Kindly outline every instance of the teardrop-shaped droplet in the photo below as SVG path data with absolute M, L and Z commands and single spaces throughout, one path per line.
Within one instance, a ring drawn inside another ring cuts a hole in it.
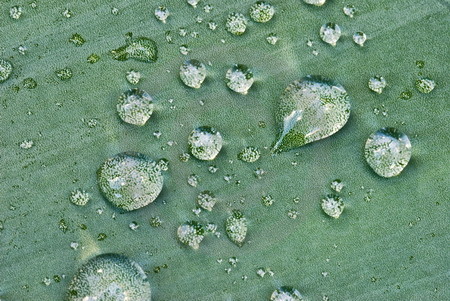
M 97 178 L 100 189 L 108 201 L 117 207 L 127 211 L 138 209 L 147 205 L 153 202 L 161 192 L 163 185 L 163 178 L 160 168 L 157 163 L 148 157 L 142 154 L 133 152 L 121 153 L 105 161 L 97 172 Z
M 247 224 L 248 224 L 247 220 L 244 216 L 241 211 L 237 210 L 233 210 L 232 215 L 227 218 L 225 224 L 225 228 L 227 235 L 232 242 L 239 246 L 242 246 L 246 237 L 247 231 Z
M 139 126 L 143 126 L 152 115 L 154 106 L 152 97 L 146 92 L 140 89 L 134 88 L 135 89 L 130 89 L 123 93 L 119 98 L 117 104 L 117 111 L 120 117 L 124 122 L 135 125 Z
M 270 298 L 271 301 L 302 301 L 304 300 L 302 296 L 298 290 L 291 287 L 285 286 L 283 286 L 273 292 Z
M 188 138 L 188 144 L 191 154 L 200 160 L 213 160 L 217 156 L 221 149 L 223 144 L 222 135 L 215 129 L 207 126 L 203 126 L 197 128 L 193 130 Z
M 290 150 L 311 142 L 325 138 L 339 131 L 346 123 L 350 114 L 350 105 L 347 92 L 341 85 L 316 77 L 306 77 L 299 81 L 295 81 L 289 85 L 281 95 L 279 107 L 276 117 L 277 122 L 281 125 L 281 130 L 278 139 L 274 145 L 273 150 L 276 153 Z
M 400 132 L 394 128 L 383 128 L 370 135 L 365 145 L 365 156 L 366 160 L 372 169 L 379 175 L 386 178 L 399 175 L 409 162 L 412 153 L 410 140 L 405 134 Z
M 189 87 L 196 88 L 200 88 L 202 84 L 206 77 L 206 68 L 204 64 L 197 60 L 193 59 L 185 62 L 181 65 L 180 70 L 180 77 L 184 84 Z
M 146 301 L 151 300 L 151 289 L 146 275 L 142 268 L 135 262 L 122 255 L 114 254 L 102 254 L 91 259 L 82 266 L 72 280 L 69 286 L 67 300 L 72 301 L 99 300 L 123 300 Z

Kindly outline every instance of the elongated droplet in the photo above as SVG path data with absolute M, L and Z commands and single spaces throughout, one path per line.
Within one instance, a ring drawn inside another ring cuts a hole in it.
M 350 114 L 350 105 L 347 92 L 342 86 L 320 78 L 321 77 L 306 77 L 299 81 L 295 81 L 289 85 L 281 95 L 279 107 L 276 117 L 277 122 L 281 125 L 281 129 L 278 140 L 274 143 L 273 152 L 277 153 L 290 150 L 311 142 L 325 138 L 339 131 L 346 123 Z
M 115 206 L 124 210 L 129 211 L 141 208 L 153 202 L 161 192 L 163 185 L 163 178 L 160 168 L 157 163 L 148 157 L 142 154 L 133 152 L 121 153 L 105 161 L 97 172 L 97 178 L 100 189 L 109 202 Z
M 128 90 L 119 97 L 117 104 L 117 111 L 120 117 L 124 122 L 135 125 L 139 126 L 143 126 L 152 115 L 154 106 L 152 97 L 146 92 L 139 89 L 136 88 Z
M 202 225 L 195 221 L 189 221 L 179 226 L 178 231 L 177 229 L 177 234 L 179 241 L 193 248 L 194 249 L 198 249 L 201 242 L 204 238 L 204 235 L 205 231 Z
M 370 135 L 365 145 L 365 157 L 367 162 L 374 171 L 379 175 L 386 178 L 396 176 L 400 174 L 409 162 L 412 153 L 410 140 L 405 134 L 400 132 L 394 128 L 383 128 Z
M 111 51 L 114 59 L 121 61 L 125 61 L 131 58 L 141 61 L 146 62 L 155 62 L 157 59 L 157 54 L 158 52 L 156 42 L 146 37 L 131 38 L 131 37 L 127 39 L 126 45 L 119 48 Z
M 323 41 L 333 46 L 335 46 L 341 35 L 341 31 L 340 27 L 336 24 L 331 22 L 323 25 L 320 29 L 320 36 Z
M 213 160 L 218 154 L 222 148 L 223 142 L 221 134 L 213 128 L 205 126 L 194 129 L 191 133 L 188 139 L 188 145 L 190 149 L 191 154 L 195 157 L 200 160 Z
M 237 245 L 242 246 L 244 242 L 247 232 L 247 224 L 248 224 L 247 220 L 244 216 L 241 211 L 237 210 L 233 210 L 231 216 L 226 219 L 225 226 L 226 232 L 229 239 Z
M 283 286 L 273 292 L 270 298 L 271 301 L 302 301 L 304 300 L 302 296 L 298 290 L 291 287 Z
M 116 254 L 102 254 L 91 259 L 82 266 L 70 283 L 67 297 L 69 301 L 102 300 L 123 300 L 146 301 L 151 300 L 151 289 L 146 275 L 142 268 L 135 262 L 124 256 Z
M 200 88 L 202 84 L 206 77 L 206 68 L 204 64 L 197 60 L 193 59 L 194 60 L 189 60 L 183 63 L 180 68 L 180 77 L 184 84 L 189 87 L 196 88 Z

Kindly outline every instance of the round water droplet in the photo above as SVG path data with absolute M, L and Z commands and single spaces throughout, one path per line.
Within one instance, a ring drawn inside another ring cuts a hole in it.
M 345 7 L 344 5 L 343 11 L 345 15 L 351 18 L 353 18 L 355 13 L 356 13 L 357 10 L 356 9 L 353 5 L 346 5 Z
M 353 41 L 357 44 L 362 47 L 367 39 L 367 37 L 365 33 L 361 32 L 356 32 L 353 36 Z
M 333 194 L 330 194 L 325 197 L 327 198 L 322 199 L 321 204 L 322 210 L 328 215 L 334 218 L 339 218 L 344 209 L 344 204 L 341 197 L 338 196 Z
M 153 202 L 161 192 L 163 185 L 163 177 L 157 163 L 143 154 L 131 152 L 121 153 L 105 161 L 97 172 L 97 178 L 100 189 L 109 202 L 115 206 L 124 210 L 129 211 L 141 208 Z
M 247 20 L 243 14 L 239 13 L 230 13 L 227 18 L 226 23 L 226 28 L 229 33 L 236 35 L 241 35 L 245 32 L 247 25 Z
M 72 191 L 70 198 L 70 201 L 74 204 L 80 206 L 85 206 L 89 201 L 90 200 L 90 196 L 86 191 L 77 189 L 77 190 Z
M 197 60 L 193 59 L 185 62 L 181 65 L 180 70 L 180 77 L 184 84 L 189 87 L 196 88 L 200 88 L 202 84 L 206 77 L 206 68 L 204 64 Z
M 298 290 L 291 287 L 284 286 L 280 288 L 275 290 L 272 294 L 270 298 L 271 301 L 302 301 L 304 300 L 302 296 Z
M 129 83 L 133 85 L 137 85 L 139 82 L 141 78 L 141 73 L 137 71 L 133 70 L 131 70 L 126 73 L 126 78 Z
M 409 162 L 412 153 L 410 140 L 405 134 L 400 132 L 394 128 L 383 128 L 370 135 L 365 145 L 365 156 L 366 160 L 372 169 L 379 175 L 386 178 L 399 175 Z
M 213 160 L 218 154 L 222 147 L 223 143 L 222 137 L 220 133 L 213 128 L 205 126 L 200 127 L 192 131 L 188 138 L 188 144 L 191 154 L 195 157 L 200 160 Z
M 276 34 L 274 33 L 270 33 L 266 38 L 266 40 L 269 44 L 274 45 L 278 42 L 278 38 Z
M 6 60 L 0 59 L 0 83 L 1 83 L 7 80 L 9 77 L 12 71 L 12 64 Z
M 232 215 L 227 218 L 225 224 L 225 228 L 227 235 L 232 242 L 239 246 L 243 245 L 247 232 L 248 228 L 247 227 L 248 223 L 246 218 L 244 216 L 241 211 L 237 210 L 233 210 Z
M 152 97 L 146 92 L 140 89 L 134 88 L 135 89 L 130 89 L 123 93 L 119 98 L 117 104 L 117 111 L 120 117 L 124 122 L 135 125 L 139 126 L 143 126 L 152 115 L 154 106 Z
M 242 160 L 242 161 L 251 163 L 257 161 L 260 157 L 261 154 L 258 148 L 249 146 L 251 147 L 245 147 L 238 155 L 238 159 Z
M 281 126 L 279 138 L 272 149 L 275 153 L 289 150 L 327 137 L 339 131 L 346 123 L 350 114 L 350 105 L 347 92 L 342 86 L 320 78 L 321 77 L 306 77 L 299 81 L 295 81 L 286 88 L 280 98 L 280 103 L 276 118 Z
M 70 283 L 67 297 L 69 301 L 104 300 L 120 300 L 147 301 L 151 300 L 151 289 L 146 275 L 142 268 L 135 262 L 124 256 L 113 254 L 102 254 L 91 259 L 80 268 L 75 276 Z
M 380 94 L 384 91 L 383 90 L 387 85 L 387 83 L 383 76 L 376 76 L 371 78 L 370 78 L 368 83 L 369 89 L 379 94 Z
M 217 201 L 214 194 L 211 192 L 206 190 L 206 191 L 201 192 L 197 197 L 197 204 L 202 208 L 209 211 L 213 211 L 212 210 Z
M 419 92 L 427 94 L 434 90 L 436 83 L 432 80 L 428 78 L 421 78 L 417 80 L 416 80 L 415 84 L 416 88 Z
M 341 35 L 341 31 L 340 27 L 336 24 L 331 22 L 323 25 L 320 29 L 320 36 L 323 41 L 333 46 L 335 46 Z
M 154 14 L 157 20 L 162 21 L 160 22 L 166 23 L 166 21 L 170 14 L 169 10 L 164 6 L 160 6 L 156 8 Z
M 256 22 L 263 23 L 267 22 L 272 19 L 273 15 L 275 14 L 275 10 L 273 6 L 269 3 L 262 1 L 257 1 L 256 3 L 251 6 L 249 10 L 249 14 L 252 20 Z
M 234 91 L 241 94 L 246 95 L 253 84 L 254 80 L 252 71 L 248 67 L 244 65 L 239 64 L 235 64 L 234 66 L 227 71 L 225 78 L 226 83 L 229 88 Z
M 204 238 L 204 235 L 205 231 L 202 225 L 195 221 L 190 221 L 185 223 L 178 227 L 177 234 L 179 241 L 193 248 L 194 249 L 198 249 L 201 242 Z

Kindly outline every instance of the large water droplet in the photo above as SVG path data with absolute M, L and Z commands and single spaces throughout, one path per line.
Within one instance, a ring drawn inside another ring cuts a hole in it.
M 281 152 L 296 148 L 308 143 L 325 138 L 339 131 L 346 123 L 350 114 L 350 105 L 346 91 L 341 85 L 316 77 L 306 77 L 299 81 L 295 81 L 289 85 L 281 95 L 279 108 L 275 118 L 281 124 L 281 131 L 278 139 L 273 148 L 273 152 Z
M 154 106 L 152 97 L 146 92 L 140 89 L 134 88 L 135 89 L 130 89 L 123 93 L 119 98 L 117 104 L 117 111 L 120 117 L 124 122 L 135 125 L 139 126 L 143 126 L 152 115 Z
M 206 68 L 204 64 L 197 60 L 193 59 L 185 62 L 181 65 L 180 70 L 180 77 L 184 84 L 189 87 L 196 88 L 200 88 L 202 84 L 206 77 Z
M 254 80 L 252 71 L 248 67 L 244 65 L 239 64 L 235 64 L 234 66 L 227 71 L 225 78 L 226 83 L 229 88 L 234 91 L 241 94 L 246 95 L 248 91 L 253 84 Z
M 157 47 L 156 42 L 151 39 L 144 37 L 133 38 L 129 37 L 127 40 L 126 45 L 119 48 L 111 51 L 113 58 L 120 61 L 124 61 L 130 58 L 145 62 L 155 62 L 157 59 Z
M 177 234 L 179 241 L 193 248 L 194 249 L 198 249 L 201 242 L 204 238 L 204 235 L 205 231 L 202 225 L 198 223 L 195 221 L 190 221 L 185 223 L 178 227 Z
M 195 157 L 200 160 L 213 160 L 218 154 L 222 147 L 223 143 L 221 134 L 212 127 L 203 126 L 197 128 L 193 130 L 188 138 L 188 144 L 191 154 Z
M 248 230 L 247 225 L 248 224 L 247 220 L 244 216 L 241 211 L 237 210 L 233 210 L 232 215 L 227 218 L 225 224 L 225 228 L 227 235 L 232 242 L 241 247 L 243 244 Z
M 142 154 L 133 152 L 121 153 L 113 157 L 106 160 L 99 169 L 97 173 L 98 182 L 100 189 L 106 198 L 115 206 L 124 210 L 129 211 L 141 208 L 153 202 L 161 192 L 163 185 L 163 177 L 157 163 L 148 157 Z
M 70 283 L 67 297 L 69 301 L 104 300 L 120 300 L 147 301 L 151 300 L 151 289 L 146 275 L 142 268 L 135 262 L 124 256 L 113 254 L 102 254 L 91 259 L 80 268 L 75 276 Z
M 323 25 L 320 29 L 320 36 L 323 41 L 333 46 L 335 46 L 341 35 L 341 31 L 340 27 L 336 24 L 331 22 Z
M 321 204 L 322 210 L 328 215 L 334 218 L 339 218 L 344 209 L 344 204 L 341 197 L 338 196 L 333 194 L 330 194 L 325 197 L 327 198 L 322 199 Z
M 269 3 L 262 1 L 257 1 L 256 3 L 251 6 L 249 10 L 249 14 L 252 20 L 256 22 L 263 23 L 267 22 L 272 19 L 273 15 L 275 14 L 275 10 L 273 6 Z
M 284 286 L 280 288 L 275 290 L 272 294 L 270 298 L 271 301 L 302 301 L 304 300 L 302 296 L 298 290 L 291 287 Z
M 411 157 L 411 144 L 409 138 L 403 133 L 394 128 L 383 128 L 370 135 L 365 145 L 365 156 L 366 160 L 372 169 L 379 175 L 383 177 L 391 177 L 399 175 L 408 163 Z
M 235 35 L 241 35 L 245 32 L 247 25 L 247 20 L 245 16 L 243 14 L 239 13 L 230 13 L 227 18 L 226 23 L 226 27 L 227 31 Z

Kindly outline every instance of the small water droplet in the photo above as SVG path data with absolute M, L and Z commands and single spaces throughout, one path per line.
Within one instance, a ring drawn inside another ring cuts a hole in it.
M 126 73 L 126 79 L 130 84 L 137 85 L 139 82 L 141 78 L 141 73 L 135 70 L 131 70 Z
M 249 14 L 252 20 L 259 23 L 263 23 L 267 22 L 272 19 L 272 18 L 275 13 L 275 8 L 269 3 L 262 1 L 257 1 L 256 3 L 251 6 L 249 10 Z
M 16 20 L 20 18 L 22 14 L 23 10 L 21 6 L 14 6 L 10 8 L 9 14 L 11 18 Z
M 413 94 L 411 93 L 413 92 L 406 90 L 408 91 L 404 91 L 400 93 L 400 98 L 404 100 L 408 100 L 411 99 Z
M 227 218 L 225 223 L 225 227 L 227 235 L 232 242 L 241 247 L 243 244 L 248 230 L 247 225 L 248 224 L 247 220 L 244 216 L 241 211 L 237 210 L 233 210 L 232 215 Z
M 70 9 L 66 8 L 62 13 L 63 16 L 67 18 L 71 18 L 73 15 L 73 13 Z
M 370 135 L 365 145 L 365 158 L 370 167 L 379 175 L 386 178 L 399 175 L 408 163 L 411 157 L 411 144 L 409 138 L 403 133 L 394 128 L 383 128 Z
M 31 140 L 26 140 L 22 141 L 19 145 L 19 147 L 22 149 L 29 149 L 33 147 L 34 146 L 34 142 Z
M 322 199 L 321 204 L 322 210 L 328 215 L 334 218 L 339 218 L 339 217 L 342 213 L 344 209 L 344 204 L 341 197 L 338 196 L 333 194 L 329 194 L 329 195 Z
M 92 54 L 88 56 L 87 61 L 88 63 L 93 64 L 99 61 L 100 60 L 100 56 L 94 53 L 92 53 Z
M 73 34 L 69 40 L 69 42 L 73 43 L 74 45 L 78 47 L 78 46 L 82 46 L 86 41 L 80 34 L 76 33 L 74 34 Z
M 162 23 L 166 23 L 166 21 L 170 14 L 169 10 L 164 6 L 160 6 L 155 9 L 154 14 L 157 20 L 161 21 Z
M 260 157 L 261 153 L 258 148 L 249 146 L 250 147 L 245 147 L 240 153 L 239 151 L 238 158 L 239 160 L 250 163 L 257 161 Z
M 287 151 L 318 140 L 323 139 L 339 131 L 346 123 L 350 114 L 350 105 L 347 92 L 342 86 L 320 78 L 321 77 L 306 77 L 299 81 L 295 81 L 288 86 L 280 97 L 280 103 L 276 118 L 281 126 L 279 137 L 273 148 L 273 152 L 276 153 Z
M 143 126 L 148 120 L 152 115 L 154 106 L 152 97 L 146 92 L 140 89 L 134 88 L 128 90 L 122 94 L 119 98 L 117 102 L 117 111 L 120 117 L 124 122 L 135 125 L 139 126 Z
M 274 33 L 270 33 L 266 38 L 266 40 L 269 44 L 274 45 L 278 42 L 278 38 L 276 34 Z
M 241 94 L 246 95 L 253 84 L 254 80 L 252 71 L 248 67 L 244 65 L 239 64 L 235 64 L 234 66 L 227 71 L 225 78 L 226 83 L 229 88 L 234 91 Z
M 149 221 L 150 226 L 156 228 L 161 226 L 162 222 L 161 218 L 158 216 L 154 216 L 156 217 L 151 217 Z
M 226 30 L 232 34 L 235 35 L 241 35 L 246 31 L 247 25 L 247 20 L 245 16 L 243 14 L 239 13 L 230 13 L 227 18 L 226 23 Z
M 295 219 L 297 218 L 299 213 L 298 211 L 294 209 L 291 209 L 287 211 L 287 216 L 291 219 Z
M 129 152 L 119 154 L 106 160 L 97 172 L 97 178 L 100 189 L 108 201 L 115 206 L 124 210 L 129 211 L 141 208 L 153 202 L 161 192 L 163 184 L 163 177 L 157 163 L 148 157 L 139 153 Z
M 340 27 L 336 24 L 331 22 L 323 25 L 320 29 L 320 36 L 323 41 L 333 46 L 335 46 L 341 35 L 341 31 Z
M 420 69 L 424 68 L 425 64 L 425 61 L 419 60 L 418 60 L 415 62 L 417 67 Z
M 70 244 L 70 248 L 74 249 L 72 250 L 77 250 L 79 246 L 79 243 L 75 242 L 71 242 Z
M 213 31 L 216 30 L 217 26 L 217 24 L 213 21 L 209 21 L 208 24 L 208 28 Z
M 262 196 L 261 199 L 262 204 L 267 207 L 272 206 L 275 201 L 273 197 L 269 194 Z
M 345 15 L 351 18 L 353 18 L 355 13 L 357 12 L 357 9 L 352 5 L 347 5 L 343 7 L 343 11 Z
M 387 85 L 387 83 L 383 76 L 376 76 L 371 78 L 370 78 L 368 83 L 369 89 L 379 94 L 380 94 L 384 91 L 383 90 Z
M 179 49 L 180 53 L 184 55 L 188 55 L 190 53 L 191 49 L 185 44 L 184 44 L 180 46 Z
M 37 87 L 37 82 L 32 78 L 25 78 L 22 82 L 23 87 L 29 89 L 33 89 Z
M 75 189 L 77 190 L 72 191 L 70 197 L 70 201 L 74 204 L 80 206 L 84 206 L 89 202 L 90 198 L 90 194 L 85 191 L 80 189 Z
M 19 45 L 19 47 L 17 49 L 18 53 L 22 55 L 25 55 L 28 50 L 28 48 L 27 47 L 23 45 Z
M 119 9 L 116 7 L 112 7 L 111 10 L 111 14 L 115 16 L 119 14 Z
M 205 190 L 198 194 L 197 199 L 197 204 L 202 208 L 209 211 L 213 211 L 212 210 L 217 201 L 216 197 L 215 196 L 212 192 Z
M 213 160 L 217 156 L 221 149 L 223 144 L 223 140 L 221 134 L 215 129 L 211 127 L 206 126 L 202 126 L 197 128 L 192 131 L 188 138 L 188 144 L 191 154 L 195 157 L 200 160 Z
M 197 60 L 193 59 L 184 62 L 180 68 L 180 77 L 184 84 L 189 87 L 196 88 L 200 88 L 202 84 L 206 77 L 206 68 L 204 64 Z
M 195 8 L 200 1 L 201 0 L 187 0 L 187 3 L 193 7 Z
M 283 286 L 273 292 L 270 298 L 271 301 L 302 301 L 304 300 L 302 296 L 298 290 L 291 287 L 285 286 Z
M 116 254 L 102 254 L 91 259 L 86 263 L 82 265 L 70 283 L 67 297 L 69 301 L 92 300 L 123 300 L 128 299 L 136 301 L 151 300 L 151 289 L 146 275 L 142 268 L 135 262 L 124 256 Z
M 420 92 L 426 94 L 431 93 L 429 92 L 433 91 L 436 86 L 436 82 L 428 78 L 421 78 L 416 80 L 415 85 L 416 89 Z
M 193 187 L 197 187 L 199 182 L 199 176 L 195 174 L 191 174 L 190 176 L 189 174 L 187 181 L 188 185 L 192 186 Z
M 194 249 L 198 249 L 201 242 L 204 238 L 204 235 L 205 231 L 202 225 L 195 221 L 189 221 L 179 226 L 179 227 L 177 231 L 177 235 L 180 242 L 189 246 L 193 248 Z
M 70 68 L 66 67 L 67 68 L 60 69 L 54 72 L 59 79 L 63 80 L 67 80 L 73 77 L 73 72 Z
M 362 47 L 367 39 L 367 37 L 365 33 L 361 32 L 356 32 L 353 36 L 353 41 L 357 44 Z
M 140 227 L 137 222 L 134 221 L 129 224 L 129 228 L 133 231 L 135 231 Z
M 179 155 L 179 160 L 182 162 L 187 162 L 189 161 L 191 156 L 190 155 L 190 154 L 185 152 Z
M 340 179 L 336 179 L 331 182 L 331 189 L 337 192 L 340 192 L 344 187 L 345 186 Z
M 0 60 L 0 83 L 1 83 L 7 80 L 9 77 L 13 69 L 12 66 L 12 64 L 8 61 L 1 59 Z

